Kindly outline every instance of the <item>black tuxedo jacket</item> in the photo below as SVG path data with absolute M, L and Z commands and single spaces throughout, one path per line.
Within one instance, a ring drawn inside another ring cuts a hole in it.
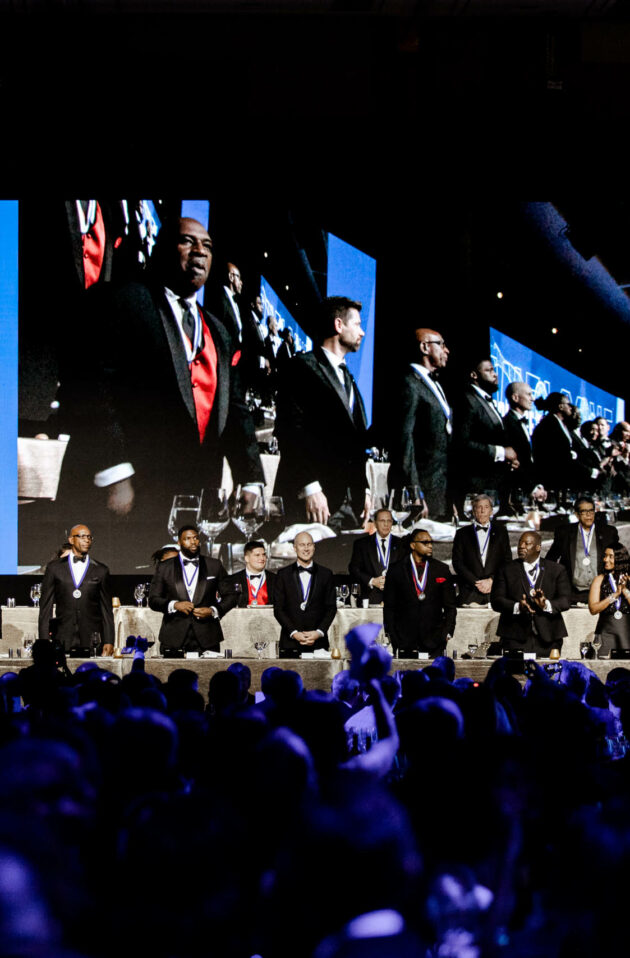
M 582 541 L 579 537 L 579 522 L 556 527 L 552 544 L 547 553 L 546 558 L 562 564 L 567 572 L 570 581 L 572 582 L 573 573 L 578 545 L 582 550 Z M 614 548 L 620 543 L 617 528 L 606 523 L 596 522 L 594 535 L 597 546 L 598 559 L 597 568 L 598 575 L 604 572 L 603 560 L 604 551 L 608 548 Z
M 246 608 L 248 604 L 248 596 L 247 573 L 245 569 L 221 579 L 219 586 L 222 610 L 223 615 L 234 608 Z M 265 571 L 268 600 L 268 605 L 273 605 L 274 599 L 276 576 L 273 572 Z M 235 589 L 235 585 L 240 585 L 240 592 Z
M 535 484 L 533 476 L 533 457 L 530 437 L 513 410 L 509 410 L 503 419 L 506 443 L 515 449 L 519 463 L 519 468 L 508 473 L 511 487 L 521 488 L 529 493 Z
M 383 591 L 369 586 L 370 579 L 380 576 L 383 571 L 377 546 L 378 534 L 368 535 L 355 539 L 349 567 L 349 572 L 353 582 L 359 583 L 361 588 L 361 598 L 368 598 L 371 604 L 380 604 L 383 600 Z M 391 542 L 389 564 L 389 569 L 404 556 L 409 554 L 408 548 L 398 537 L 391 535 Z
M 238 350 L 242 341 L 242 335 L 232 303 L 224 288 L 222 286 L 220 293 L 213 302 L 213 307 L 216 311 L 217 317 L 229 334 L 232 344 L 233 350 Z M 244 318 L 240 302 L 238 302 L 239 312 L 242 326 Z
M 532 437 L 532 443 L 536 481 L 541 481 L 549 490 L 580 489 L 593 489 L 592 468 L 599 468 L 596 464 L 587 464 L 580 452 L 585 452 L 582 442 L 578 451 L 578 439 L 568 439 L 555 414 L 549 413 L 535 427 Z
M 494 581 L 491 596 L 492 609 L 501 613 L 497 633 L 503 640 L 504 648 L 513 649 L 524 648 L 544 655 L 552 648 L 561 648 L 563 639 L 567 634 L 562 612 L 569 608 L 570 583 L 565 570 L 560 564 L 546 559 L 540 561 L 536 587 L 541 588 L 551 604 L 552 612 L 548 613 L 537 610 L 535 615 L 513 614 L 514 604 L 520 601 L 523 595 L 529 596 L 531 587 L 520 560 L 513 560 L 498 571 Z
M 320 347 L 311 352 L 300 354 L 285 365 L 281 373 L 277 401 L 276 433 L 280 451 L 280 459 L 274 491 L 283 497 L 287 517 L 304 518 L 304 502 L 297 497 L 300 489 L 318 479 L 327 498 L 331 514 L 340 506 L 350 487 L 354 511 L 358 520 L 363 509 L 367 484 L 366 467 L 367 428 L 364 405 L 358 386 L 354 382 L 354 410 L 350 409 L 346 392 Z
M 453 542 L 452 563 L 458 578 L 459 594 L 459 602 L 464 603 L 474 602 L 489 603 L 490 596 L 479 592 L 475 586 L 476 580 L 490 577 L 494 578 L 498 569 L 512 560 L 512 556 L 508 532 L 504 525 L 493 520 L 491 524 L 489 542 L 484 564 L 482 561 L 474 524 L 458 529 Z
M 468 386 L 456 410 L 455 433 L 459 467 L 457 483 L 462 492 L 480 492 L 488 489 L 497 490 L 510 468 L 505 462 L 495 462 L 496 447 L 508 445 L 503 421 L 498 412 L 471 387 Z
M 159 563 L 152 581 L 149 596 L 149 605 L 152 610 L 164 613 L 159 636 L 160 648 L 182 649 L 187 638 L 194 638 L 200 648 L 218 651 L 222 635 L 219 621 L 214 617 L 199 619 L 178 611 L 168 613 L 168 606 L 171 601 L 190 601 L 185 584 L 180 556 Z M 220 561 L 213 558 L 200 557 L 196 587 L 192 601 L 196 607 L 216 607 L 220 617 L 225 611 L 217 597 L 220 582 L 227 574 Z
M 389 489 L 398 489 L 411 484 L 419 484 L 428 503 L 430 517 L 436 519 L 446 516 L 447 502 L 447 479 L 448 457 L 451 437 L 446 430 L 447 419 L 440 403 L 434 393 L 419 373 L 410 368 L 406 374 L 391 416 L 392 434 L 389 438 L 391 463 L 388 475 Z
M 336 602 L 332 570 L 313 562 L 312 581 L 305 610 L 299 608 L 304 600 L 296 562 L 278 571 L 274 593 L 274 615 L 281 626 L 280 649 L 302 649 L 299 643 L 290 637 L 290 633 L 296 630 L 301 631 L 321 630 L 325 634 L 314 645 L 304 650 L 309 651 L 318 648 L 328 649 L 327 633 L 336 615 Z
M 448 567 L 438 560 L 430 559 L 425 591 L 426 599 L 422 601 L 418 600 L 411 567 L 412 558 L 408 557 L 397 563 L 388 571 L 384 593 L 384 629 L 389 634 L 392 645 L 399 654 L 401 650 L 416 650 L 427 652 L 433 656 L 442 654 L 448 635 L 453 635 L 456 619 L 456 608 L 454 583 Z
M 67 557 L 49 562 L 42 583 L 38 626 L 39 638 L 49 639 L 49 625 L 54 604 L 56 608 L 56 617 L 59 621 L 57 635 L 67 652 L 74 647 L 89 647 L 91 634 L 96 631 L 100 632 L 103 644 L 114 644 L 114 625 L 108 567 L 90 557 L 89 564 L 79 588 L 81 595 L 78 599 L 72 595 L 76 588 L 71 573 Z M 74 568 L 81 569 L 83 564 L 77 563 Z

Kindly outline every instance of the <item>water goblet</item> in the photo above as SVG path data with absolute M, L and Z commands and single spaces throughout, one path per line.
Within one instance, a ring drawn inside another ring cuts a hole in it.
M 101 644 L 101 636 L 99 631 L 93 631 L 90 636 L 90 646 L 91 656 L 97 656 L 99 648 Z
M 599 651 L 602 645 L 602 637 L 598 634 L 594 634 L 592 642 L 592 646 L 595 652 L 595 658 L 599 660 Z
M 226 528 L 229 522 L 229 512 L 227 492 L 224 488 L 210 487 L 202 490 L 197 518 L 198 527 L 207 540 L 205 547 L 208 555 L 212 555 L 213 544 L 217 535 Z
M 41 591 L 42 587 L 41 583 L 36 583 L 31 586 L 30 591 L 30 596 L 31 600 L 36 608 L 38 608 L 41 595 Z
M 134 598 L 137 604 L 138 608 L 142 605 L 145 593 L 145 588 L 144 584 L 137 584 L 134 589 Z
M 177 539 L 178 528 L 188 524 L 196 526 L 200 503 L 200 495 L 175 495 L 173 501 L 170 512 L 167 525 L 168 531 L 175 541 Z
M 589 650 L 589 644 L 585 639 L 580 644 L 579 650 L 580 650 L 581 659 L 585 659 Z
M 478 650 L 478 646 L 476 643 L 472 643 L 467 646 L 468 653 L 471 659 L 474 659 L 476 654 Z
M 259 660 L 263 659 L 263 654 L 268 646 L 268 641 L 259 639 L 255 641 L 254 646 Z
M 32 649 L 34 641 L 34 636 L 31 634 L 25 634 L 23 641 L 23 645 L 26 658 L 27 657 L 32 657 Z

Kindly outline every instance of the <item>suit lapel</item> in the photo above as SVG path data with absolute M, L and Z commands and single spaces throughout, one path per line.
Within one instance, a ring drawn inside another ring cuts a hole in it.
M 336 392 L 348 416 L 353 420 L 353 415 L 348 402 L 348 397 L 344 387 L 341 384 L 334 370 L 321 349 L 318 347 L 314 350 L 314 354 L 317 360 L 317 371 Z M 357 389 L 355 387 L 355 399 L 360 396 Z M 365 422 L 365 412 L 361 405 L 362 414 Z
M 297 562 L 294 567 L 295 585 L 299 604 L 305 601 L 300 578 L 300 567 Z M 314 562 L 311 568 L 311 580 L 306 601 L 307 608 L 311 601 L 316 582 L 317 568 Z
M 157 300 L 156 305 L 168 344 L 180 393 L 187 410 L 192 419 L 196 421 L 196 413 L 192 390 L 189 367 L 179 329 L 167 299 L 162 291 Z
M 175 591 L 178 597 L 179 601 L 190 601 L 183 576 L 182 561 L 179 557 L 173 558 L 173 570 Z
M 204 557 L 200 557 L 197 580 L 192 602 L 193 601 L 196 606 L 201 602 L 207 585 L 207 578 L 208 572 Z

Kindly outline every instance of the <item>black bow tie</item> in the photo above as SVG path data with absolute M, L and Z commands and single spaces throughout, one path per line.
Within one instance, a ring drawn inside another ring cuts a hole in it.
M 476 524 L 475 526 L 476 530 L 481 531 L 487 532 L 490 527 L 489 525 L 485 526 L 484 525 Z
M 255 574 L 253 575 L 249 575 L 249 579 L 252 580 L 259 579 L 261 578 L 261 574 Z
M 84 562 L 86 561 L 86 557 L 85 555 L 81 556 L 75 556 L 77 555 L 73 556 L 73 563 Z
M 302 573 L 312 574 L 312 568 L 307 568 L 300 566 L 298 571 L 299 571 L 300 576 Z
M 184 559 L 184 566 L 189 565 L 198 565 L 199 561 L 198 557 L 197 559 Z
M 439 376 L 437 371 L 433 371 L 428 374 L 430 379 L 431 378 L 434 382 L 438 380 Z

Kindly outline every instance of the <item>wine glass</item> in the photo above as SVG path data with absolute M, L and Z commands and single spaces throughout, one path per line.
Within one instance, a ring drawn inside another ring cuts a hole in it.
M 468 653 L 471 659 L 474 659 L 476 654 L 478 650 L 478 646 L 476 643 L 472 643 L 467 646 Z
M 582 640 L 579 647 L 581 658 L 584 659 L 586 658 L 589 648 L 589 644 L 587 640 Z
M 240 485 L 237 490 L 237 501 L 234 509 L 233 518 L 235 523 L 242 532 L 246 535 L 248 539 L 252 539 L 258 529 L 262 525 L 265 516 L 264 509 L 264 498 L 262 492 L 262 486 L 258 485 L 259 492 L 246 498 L 242 495 L 244 491 Z
M 34 637 L 31 633 L 24 636 L 23 645 L 26 657 L 32 657 L 32 649 L 34 642 Z
M 42 587 L 41 583 L 36 583 L 31 586 L 30 591 L 30 597 L 35 607 L 38 608 L 40 600 Z
M 404 487 L 398 490 L 394 489 L 390 492 L 389 503 L 389 509 L 397 523 L 399 529 L 399 533 L 402 533 L 402 523 L 410 516 L 412 506 L 415 500 L 414 491 L 418 487 Z
M 273 542 L 277 539 L 286 526 L 285 512 L 283 498 L 280 496 L 270 496 L 265 499 L 265 524 L 269 526 L 268 540 Z
M 196 525 L 199 511 L 200 501 L 200 496 L 196 495 L 175 495 L 173 499 L 168 521 L 168 532 L 176 541 L 178 530 L 185 524 Z
M 134 589 L 134 598 L 137 604 L 138 608 L 142 605 L 145 593 L 145 584 L 137 584 Z
M 263 654 L 268 646 L 268 641 L 260 639 L 255 641 L 254 646 L 259 660 L 263 658 Z
M 352 583 L 350 588 L 351 594 L 354 597 L 355 607 L 359 606 L 360 589 L 360 585 L 357 583 Z
M 90 647 L 92 656 L 97 656 L 98 650 L 101 644 L 101 636 L 99 631 L 93 631 L 90 636 Z
M 599 660 L 599 651 L 602 645 L 602 638 L 600 634 L 594 634 L 592 641 L 592 646 L 595 652 L 595 658 Z
M 214 540 L 217 535 L 229 524 L 229 513 L 227 492 L 224 488 L 210 487 L 202 490 L 197 518 L 198 527 L 207 540 L 206 546 L 207 554 L 211 556 Z
M 345 606 L 350 594 L 350 590 L 348 584 L 342 584 L 340 587 L 340 594 L 343 601 L 343 605 Z

